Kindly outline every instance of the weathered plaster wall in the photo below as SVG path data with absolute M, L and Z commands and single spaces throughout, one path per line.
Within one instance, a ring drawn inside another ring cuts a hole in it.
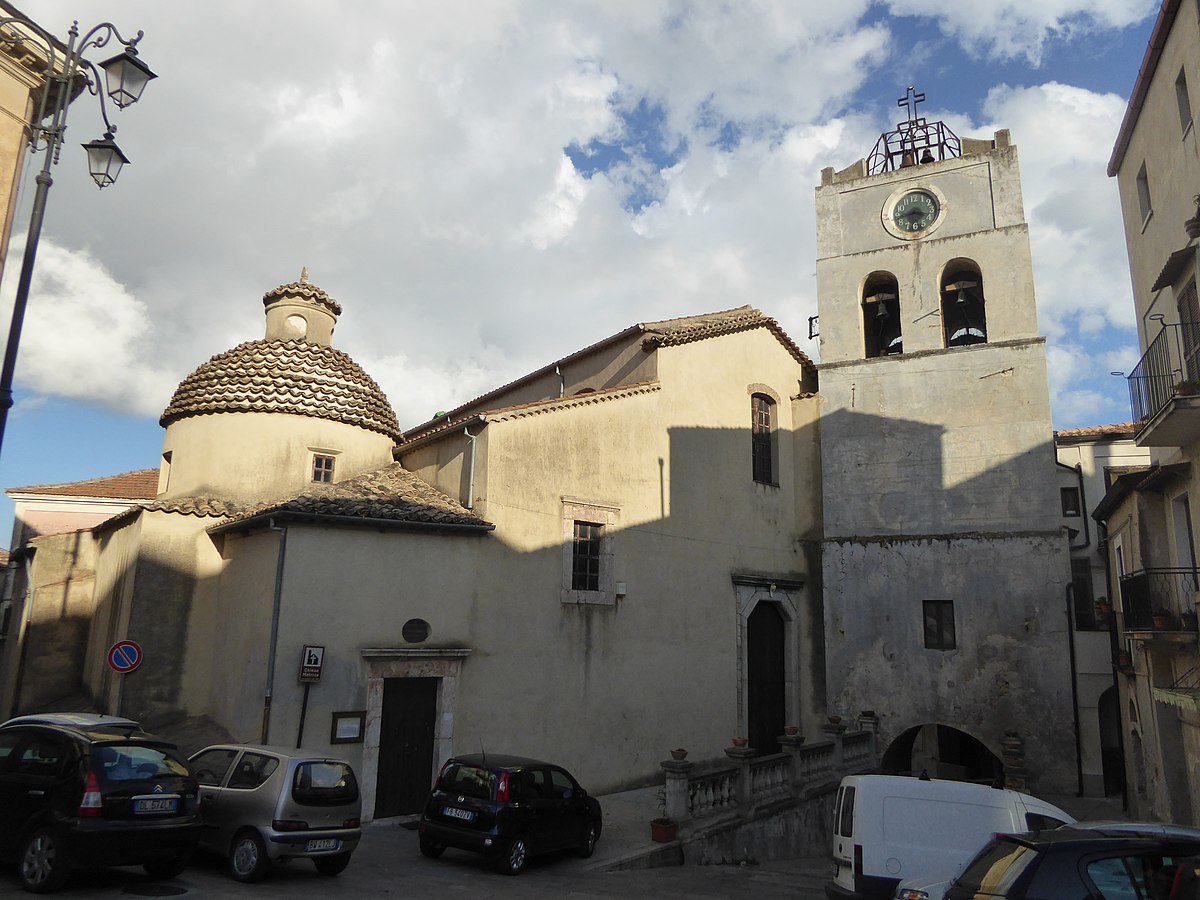
M 257 502 L 296 493 L 312 483 L 312 457 L 314 452 L 331 453 L 336 457 L 334 479 L 338 482 L 390 463 L 392 440 L 385 435 L 329 420 L 279 413 L 225 413 L 184 418 L 169 424 L 164 437 L 163 454 L 170 454 L 169 476 L 164 487 L 160 484 L 160 498 L 198 496 Z
M 25 586 L 25 601 L 13 614 L 25 617 L 24 626 L 18 624 L 14 631 L 23 645 L 24 665 L 15 699 L 17 712 L 36 710 L 44 705 L 78 693 L 81 688 L 80 662 L 86 649 L 91 618 L 94 610 L 95 550 L 89 531 L 36 538 L 32 543 L 36 553 L 28 572 L 31 578 Z

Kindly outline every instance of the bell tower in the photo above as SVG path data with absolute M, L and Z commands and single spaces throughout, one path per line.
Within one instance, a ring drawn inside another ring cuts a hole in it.
M 823 564 L 830 711 L 852 716 L 867 708 L 880 716 L 886 770 L 987 780 L 1000 775 L 1004 736 L 1015 731 L 1023 743 L 1029 782 L 1045 791 L 1071 788 L 1075 755 L 1065 613 L 1070 566 L 1058 508 L 1044 340 L 1038 335 L 1028 228 L 1024 219 L 1016 148 L 1005 130 L 988 140 L 959 139 L 943 122 L 930 122 L 917 113 L 924 96 L 911 88 L 899 102 L 908 118 L 881 137 L 868 157 L 839 172 L 827 167 L 816 191 L 824 529 Z

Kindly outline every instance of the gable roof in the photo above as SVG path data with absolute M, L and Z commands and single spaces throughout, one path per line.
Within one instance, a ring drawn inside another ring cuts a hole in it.
M 816 376 L 816 369 L 810 358 L 802 351 L 775 320 L 753 307 L 745 305 L 733 309 L 634 325 L 464 403 L 444 414 L 405 431 L 400 441 L 405 444 L 417 438 L 471 418 L 467 411 L 483 412 L 487 403 L 523 385 L 554 372 L 557 368 L 610 346 L 643 335 L 642 346 L 647 351 L 663 347 L 680 345 L 762 327 L 770 331 L 801 366 L 807 375 Z M 623 389 L 631 385 L 616 385 L 611 390 Z
M 37 494 L 53 496 L 142 501 L 153 500 L 157 492 L 159 473 L 157 469 L 145 469 L 83 481 L 9 488 L 5 492 L 10 495 L 23 494 Z
M 396 462 L 336 484 L 314 485 L 290 499 L 257 504 L 233 513 L 229 519 L 209 529 L 214 534 L 260 526 L 270 518 L 320 522 L 324 524 L 371 524 L 376 526 L 429 527 L 445 530 L 491 531 L 495 527 Z

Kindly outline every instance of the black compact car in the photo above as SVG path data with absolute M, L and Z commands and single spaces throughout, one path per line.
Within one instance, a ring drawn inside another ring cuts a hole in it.
M 481 753 L 454 757 L 443 766 L 422 815 L 418 829 L 421 852 L 429 858 L 438 858 L 448 846 L 494 856 L 501 872 L 517 875 L 531 856 L 550 851 L 574 848 L 581 856 L 590 857 L 601 832 L 602 819 L 599 801 L 589 795 L 566 770 L 553 764 L 525 758 Z
M 19 879 L 26 890 L 42 894 L 62 887 L 74 867 L 141 865 L 152 878 L 171 878 L 183 871 L 197 841 L 200 829 L 198 786 L 175 745 L 141 731 L 133 722 L 86 714 L 64 714 L 12 721 L 0 727 L 0 855 L 17 863 Z
M 1091 828 L 1083 829 L 1066 827 L 1022 835 L 997 835 L 951 883 L 945 895 L 946 900 L 987 900 L 994 897 L 1010 900 L 1062 900 L 1066 898 L 1129 898 L 1139 900 L 1192 900 L 1197 897 L 1197 872 L 1200 865 L 1200 838 L 1171 835 L 1151 835 Z

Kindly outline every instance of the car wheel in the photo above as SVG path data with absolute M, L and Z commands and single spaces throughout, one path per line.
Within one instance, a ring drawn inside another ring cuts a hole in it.
M 498 868 L 503 874 L 515 876 L 519 874 L 524 868 L 529 855 L 529 849 L 526 839 L 520 835 L 510 840 L 498 860 Z
M 60 889 L 69 877 L 70 867 L 65 854 L 65 848 L 59 835 L 52 828 L 42 828 L 30 833 L 20 848 L 18 873 L 22 886 L 28 891 L 36 893 L 48 893 Z
M 437 859 L 444 853 L 446 846 L 424 837 L 419 840 L 421 853 L 428 858 L 433 859 Z
M 163 860 L 145 863 L 142 868 L 150 878 L 156 880 L 166 880 L 175 878 L 186 869 L 188 862 L 188 857 L 180 857 L 175 859 Z
M 314 858 L 313 862 L 318 873 L 327 876 L 336 876 L 346 869 L 350 861 L 351 853 L 342 853 L 336 855 L 318 858 Z
M 584 858 L 588 858 L 593 855 L 596 843 L 598 839 L 598 826 L 593 822 L 589 822 L 585 827 L 582 839 L 577 849 L 578 855 Z
M 264 843 L 256 831 L 246 830 L 237 835 L 232 844 L 229 859 L 229 872 L 234 879 L 244 882 L 251 882 L 259 880 L 267 874 L 271 865 Z

